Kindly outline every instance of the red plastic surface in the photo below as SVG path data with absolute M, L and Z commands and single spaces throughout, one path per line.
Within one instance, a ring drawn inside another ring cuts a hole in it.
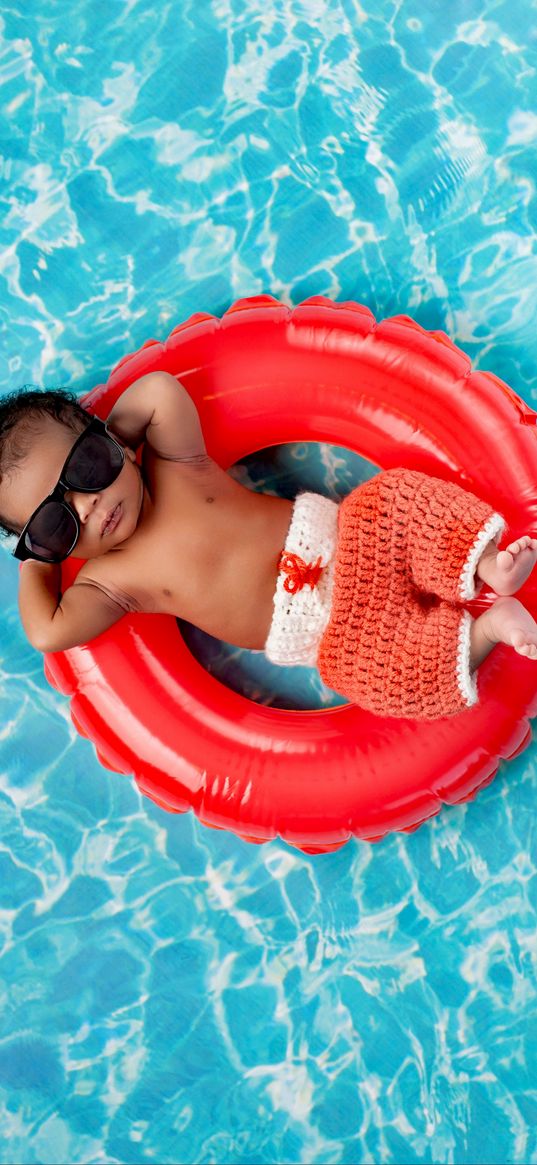
M 76 729 L 93 741 L 103 765 L 133 775 L 142 791 L 172 812 L 192 808 L 204 824 L 231 830 L 256 843 L 278 836 L 312 854 L 336 849 L 353 836 L 375 841 L 391 830 L 410 831 L 446 804 L 467 800 L 494 777 L 500 760 L 513 756 L 531 740 L 528 718 L 537 711 L 537 666 L 499 646 L 480 669 L 480 704 L 456 717 L 430 723 L 376 718 L 354 706 L 318 711 L 285 711 L 259 706 L 209 676 L 187 649 L 175 620 L 168 616 L 129 616 L 89 645 L 46 657 L 46 675 L 70 699 Z M 347 446 L 382 468 L 402 465 L 460 482 L 506 515 L 510 538 L 524 532 L 537 534 L 537 415 L 497 377 L 471 369 L 469 359 L 442 333 L 427 333 L 407 316 L 376 323 L 367 307 L 315 298 L 292 310 L 268 296 L 239 301 L 220 319 L 201 313 L 177 327 L 164 344 L 152 341 L 116 365 L 107 385 L 94 390 L 84 403 L 103 418 L 132 380 L 153 369 L 165 369 L 181 379 L 198 406 L 209 452 L 225 469 L 245 455 L 272 444 L 310 440 Z M 519 595 L 537 616 L 536 581 L 532 577 Z M 475 614 L 494 598 L 485 592 L 470 608 Z M 81 563 L 65 563 L 65 583 Z

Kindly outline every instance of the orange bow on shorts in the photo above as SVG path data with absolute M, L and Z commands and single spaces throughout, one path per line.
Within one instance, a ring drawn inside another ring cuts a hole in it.
M 314 564 L 305 562 L 299 555 L 283 550 L 280 555 L 278 562 L 279 569 L 286 577 L 283 584 L 286 591 L 290 594 L 295 594 L 302 589 L 305 585 L 309 585 L 312 589 L 317 585 L 323 568 L 322 560 L 319 556 Z

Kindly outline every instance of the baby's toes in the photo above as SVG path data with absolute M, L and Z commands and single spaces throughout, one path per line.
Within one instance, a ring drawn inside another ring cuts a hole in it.
M 517 562 L 516 554 L 511 551 L 511 548 L 506 548 L 498 552 L 496 560 L 496 566 L 499 571 L 504 573 L 505 577 L 509 577 L 515 566 L 516 560 Z
M 529 643 L 527 641 L 522 641 L 513 644 L 517 653 L 529 659 L 537 659 L 537 645 L 533 643 Z
M 525 548 L 529 540 L 525 537 L 521 537 L 521 538 L 512 543 L 506 548 L 508 552 L 514 555 L 518 554 L 521 550 Z

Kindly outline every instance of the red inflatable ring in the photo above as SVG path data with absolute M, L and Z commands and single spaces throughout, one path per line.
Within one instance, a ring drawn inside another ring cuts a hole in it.
M 277 836 L 310 854 L 337 849 L 353 836 L 373 841 L 392 830 L 409 831 L 439 811 L 442 804 L 466 801 L 494 777 L 500 760 L 516 756 L 532 739 L 528 719 L 537 709 L 537 666 L 507 648 L 497 647 L 480 670 L 480 704 L 458 716 L 431 723 L 377 718 L 352 705 L 318 711 L 284 711 L 258 705 L 220 684 L 192 657 L 172 616 L 140 615 L 125 618 L 89 645 L 46 657 L 47 679 L 71 699 L 72 718 L 78 730 L 93 741 L 104 766 L 134 776 L 141 790 L 166 809 L 182 812 L 192 807 L 203 824 L 231 830 L 248 840 L 262 843 Z M 220 319 L 200 313 L 174 329 L 166 343 L 151 341 L 116 365 L 107 385 L 96 388 L 84 403 L 104 418 L 121 392 L 139 375 L 162 368 L 181 379 L 198 406 L 209 452 L 226 468 L 245 455 L 274 444 L 301 441 L 327 442 L 352 449 L 383 469 L 401 465 L 460 482 L 506 516 L 510 538 L 537 531 L 537 415 L 502 382 L 487 372 L 471 371 L 469 360 L 442 332 L 428 333 L 406 316 L 376 323 L 369 309 L 354 303 L 336 304 L 324 298 L 310 299 L 292 311 L 269 296 L 239 301 Z M 537 615 L 536 571 L 520 594 L 528 608 Z M 81 562 L 66 563 L 64 583 L 73 577 Z M 472 605 L 474 613 L 492 600 L 487 593 Z

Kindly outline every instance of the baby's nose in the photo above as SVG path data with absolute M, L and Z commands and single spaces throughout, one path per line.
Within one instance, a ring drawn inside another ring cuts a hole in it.
M 92 511 L 97 504 L 100 496 L 98 493 L 91 494 L 85 493 L 78 493 L 73 491 L 69 494 L 67 499 L 76 511 L 82 525 L 85 525 Z

